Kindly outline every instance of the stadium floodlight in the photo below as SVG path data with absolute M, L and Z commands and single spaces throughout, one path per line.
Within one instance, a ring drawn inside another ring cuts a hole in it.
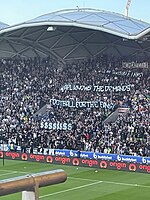
M 128 18 L 130 3 L 131 5 L 131 0 L 128 0 L 126 5 L 125 14 Z
M 56 29 L 57 28 L 53 26 L 49 26 L 47 29 L 47 31 L 55 31 Z

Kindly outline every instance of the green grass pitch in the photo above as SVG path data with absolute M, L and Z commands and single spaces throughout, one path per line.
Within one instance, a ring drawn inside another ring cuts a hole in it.
M 55 165 L 49 164 L 39 163 L 20 161 L 15 161 L 5 160 L 5 166 L 2 165 L 2 160 L 0 160 L 0 180 L 33 173 L 47 171 L 57 169 L 62 169 L 66 171 L 68 178 L 66 182 L 61 184 L 40 188 L 40 199 L 43 200 L 150 200 L 150 174 L 144 174 L 140 173 L 128 172 L 109 170 L 101 170 L 95 171 L 95 169 L 90 168 L 78 168 L 70 166 Z M 10 195 L 0 197 L 0 200 L 21 200 L 21 193 L 18 193 Z

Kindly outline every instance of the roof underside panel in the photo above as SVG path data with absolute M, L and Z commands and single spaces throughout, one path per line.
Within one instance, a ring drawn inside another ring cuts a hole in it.
M 74 50 L 70 51 L 68 55 L 67 56 L 67 60 L 76 59 L 83 59 L 87 58 L 91 56 L 87 49 L 86 50 L 85 46 L 80 45 L 82 46 L 77 46 Z
M 74 45 L 71 45 L 67 47 L 67 48 L 63 46 L 62 47 L 53 49 L 53 50 L 56 54 L 62 58 L 66 59 L 65 58 L 67 54 L 67 59 L 69 54 L 71 54 L 69 53 L 73 51 L 74 47 Z
M 0 50 L 0 58 L 7 58 L 8 56 L 8 58 L 12 57 L 13 53 L 12 55 L 12 52 L 9 52 L 4 50 Z
M 47 25 L 43 26 L 23 28 L 16 31 L 18 37 L 15 36 L 15 31 L 9 32 L 0 37 L 0 56 L 4 56 L 4 55 L 12 57 L 19 55 L 23 57 L 30 57 L 41 56 L 43 57 L 51 55 L 63 62 L 71 61 L 69 60 L 73 59 L 82 59 L 96 56 L 102 54 L 108 54 L 113 55 L 117 57 L 129 55 L 145 55 L 150 56 L 150 41 L 146 40 L 147 41 L 124 40 L 123 38 L 100 31 L 98 31 L 87 29 L 75 27 L 69 27 L 61 26 L 57 27 L 55 31 L 47 31 Z
M 104 51 L 105 53 L 108 48 L 108 45 L 101 44 L 97 44 L 97 45 L 90 43 L 92 44 L 87 43 L 89 44 L 86 44 L 86 48 L 89 50 L 92 55 L 96 55 L 95 56 L 100 54 L 101 52 L 103 55 Z
M 74 33 L 74 32 L 71 33 L 71 37 L 75 39 L 77 43 L 78 41 L 79 43 L 83 42 L 85 39 L 86 38 L 89 40 L 93 35 L 94 33 L 95 35 L 95 32 L 91 30 L 90 32 L 90 30 L 88 31 L 83 30 L 85 31 L 80 30 L 82 31 L 78 30 L 79 31 Z
M 2 50 L 6 49 L 4 50 L 7 51 L 8 53 L 8 51 L 12 52 L 13 50 L 13 48 L 7 40 L 3 40 L 1 41 L 0 42 L 0 49 Z
M 60 37 L 61 36 L 54 36 L 56 37 L 49 38 L 49 37 L 39 41 L 40 44 L 45 46 L 49 48 L 50 48 L 55 44 L 56 44 Z

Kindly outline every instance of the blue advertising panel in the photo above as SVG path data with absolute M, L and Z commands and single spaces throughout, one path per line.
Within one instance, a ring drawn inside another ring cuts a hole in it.
M 95 159 L 110 160 L 114 161 L 131 162 L 147 164 L 150 164 L 150 157 L 133 156 L 127 155 L 110 154 L 101 153 L 93 152 L 83 151 L 79 152 L 76 150 L 68 150 L 56 149 L 55 151 L 55 155 L 61 156 L 74 157 L 86 158 L 91 159 Z

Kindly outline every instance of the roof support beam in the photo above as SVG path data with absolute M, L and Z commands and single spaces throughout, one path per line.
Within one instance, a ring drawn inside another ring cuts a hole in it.
M 24 44 L 25 45 L 29 47 L 34 48 L 40 51 L 41 49 L 41 52 L 43 48 L 43 51 L 47 53 L 47 56 L 51 55 L 50 54 L 52 55 L 60 61 L 61 61 L 61 63 L 65 64 L 65 61 L 55 53 L 51 50 L 43 45 L 38 43 L 39 42 L 34 42 L 30 40 L 23 38 L 24 39 L 20 38 L 17 38 L 17 39 L 13 37 L 8 37 L 8 40 L 12 41 L 10 40 L 15 40 L 19 41 L 19 42 Z

